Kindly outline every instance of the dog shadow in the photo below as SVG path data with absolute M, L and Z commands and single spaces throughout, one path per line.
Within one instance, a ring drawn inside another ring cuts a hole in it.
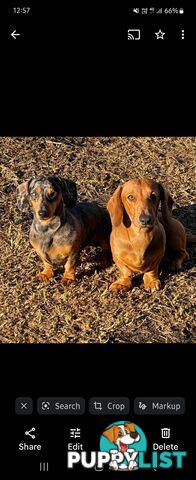
M 86 258 L 86 262 L 90 264 L 87 268 L 81 270 L 83 271 L 78 272 L 77 277 L 78 279 L 82 279 L 84 276 L 91 277 L 95 272 L 99 273 L 105 270 L 109 267 L 111 267 L 113 262 L 111 253 L 107 257 L 103 258 L 103 253 L 100 251 L 96 251 L 98 252 L 93 252 L 93 254 L 87 254 Z
M 177 205 L 172 212 L 173 216 L 183 224 L 186 230 L 187 236 L 187 250 L 189 254 L 190 258 L 183 264 L 183 269 L 181 270 L 188 270 L 195 264 L 196 244 L 196 204 L 192 204 L 182 207 L 178 207 Z M 195 239 L 191 239 L 191 235 L 195 236 Z
M 99 273 L 103 271 L 112 266 L 113 263 L 112 256 L 110 253 L 105 257 L 103 257 L 103 253 L 100 249 L 92 251 L 94 252 L 89 252 L 87 247 L 84 251 L 85 255 L 85 259 L 81 257 L 81 262 L 79 262 L 78 267 L 80 267 L 79 272 L 77 267 L 76 276 L 77 280 L 81 280 L 85 277 L 92 277 L 96 270 L 96 273 Z M 63 271 L 64 273 L 64 269 L 63 267 L 59 267 L 54 271 L 54 276 L 57 280 L 62 277 Z M 80 264 L 84 262 L 85 268 L 84 267 L 84 266 Z
M 180 207 L 178 205 L 173 209 L 172 214 L 175 218 L 182 222 L 182 223 L 187 230 L 191 233 L 195 235 L 196 233 L 196 204 L 191 204 L 186 206 Z

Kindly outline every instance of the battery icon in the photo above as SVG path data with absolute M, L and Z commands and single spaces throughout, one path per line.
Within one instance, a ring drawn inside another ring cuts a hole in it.
M 179 14 L 184 14 L 184 9 L 182 8 L 179 9 Z

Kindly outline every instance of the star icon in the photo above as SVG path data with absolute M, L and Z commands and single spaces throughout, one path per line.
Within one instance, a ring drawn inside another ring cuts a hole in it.
M 155 34 L 158 40 L 159 39 L 164 39 L 165 32 L 162 32 L 160 28 L 158 32 L 155 32 Z

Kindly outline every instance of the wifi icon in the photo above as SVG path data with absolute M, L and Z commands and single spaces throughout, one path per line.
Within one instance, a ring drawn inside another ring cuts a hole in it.
M 128 40 L 140 40 L 140 30 L 138 29 L 129 29 L 128 32 Z

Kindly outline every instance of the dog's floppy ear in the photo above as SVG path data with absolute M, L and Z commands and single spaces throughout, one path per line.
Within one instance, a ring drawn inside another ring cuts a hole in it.
M 17 205 L 19 209 L 23 211 L 28 204 L 29 190 L 29 186 L 31 182 L 32 179 L 28 180 L 29 181 L 24 182 L 18 186 L 16 191 L 17 195 Z
M 103 434 L 112 444 L 114 441 L 114 426 L 112 426 L 112 427 L 104 431 Z
M 158 184 L 159 186 L 160 191 L 161 209 L 163 220 L 167 223 L 171 217 L 172 215 L 172 210 L 174 203 L 174 201 L 168 191 L 160 184 Z
M 62 191 L 63 197 L 67 207 L 70 208 L 74 207 L 77 201 L 77 187 L 75 182 L 71 180 L 66 180 L 62 179 L 63 185 L 63 189 Z
M 48 177 L 49 180 L 61 190 L 64 202 L 65 202 L 65 206 L 69 208 L 73 208 L 75 205 L 77 201 L 77 187 L 75 182 L 71 180 L 62 178 L 63 177 L 57 176 L 59 177 L 51 176 L 53 177 Z
M 107 204 L 107 208 L 109 212 L 111 219 L 112 225 L 115 227 L 119 226 L 122 220 L 123 214 L 123 205 L 121 199 L 122 186 L 119 186 L 115 191 L 113 195 L 110 199 Z
M 132 433 L 136 433 L 135 427 L 134 423 L 127 423 L 123 425 L 128 428 L 128 430 Z
M 126 429 L 127 427 L 128 431 L 129 429 L 130 435 L 133 439 L 136 439 L 138 436 L 138 432 L 136 431 L 134 423 L 127 423 L 123 425 L 125 426 Z
M 131 432 L 135 432 L 135 430 L 136 432 L 134 423 L 127 423 L 126 422 L 125 427 L 129 427 L 128 428 Z

